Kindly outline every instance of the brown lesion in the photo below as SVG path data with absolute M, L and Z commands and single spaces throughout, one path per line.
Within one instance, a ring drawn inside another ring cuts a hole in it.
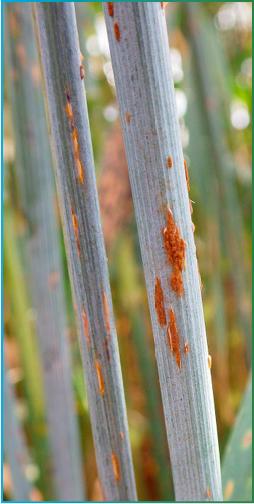
M 111 457 L 112 466 L 113 470 L 114 477 L 117 482 L 120 481 L 121 477 L 120 467 L 120 463 L 118 458 L 115 452 L 112 452 Z
M 60 277 L 60 275 L 58 271 L 52 271 L 49 275 L 48 280 L 48 284 L 50 289 L 55 289 L 59 283 Z
M 160 279 L 156 277 L 154 293 L 155 307 L 159 324 L 162 326 L 166 326 L 166 315 L 164 303 L 164 295 Z
M 101 365 L 98 359 L 96 359 L 95 362 L 95 367 L 97 375 L 98 386 L 99 388 L 99 392 L 101 396 L 104 396 L 105 390 L 105 385 L 102 370 Z
M 185 254 L 186 246 L 185 242 L 181 236 L 179 229 L 175 223 L 171 209 L 167 208 L 167 219 L 166 226 L 162 232 L 164 248 L 168 261 L 172 267 L 171 279 L 170 280 L 171 287 L 175 293 L 179 296 L 183 295 L 184 289 L 182 275 L 182 273 L 185 267 Z

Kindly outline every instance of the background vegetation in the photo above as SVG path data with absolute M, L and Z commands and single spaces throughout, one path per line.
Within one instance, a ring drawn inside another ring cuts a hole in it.
M 246 393 L 240 419 L 236 420 L 250 375 L 251 355 L 250 313 L 251 309 L 251 144 L 251 2 L 191 4 L 176 2 L 166 6 L 176 97 L 184 151 L 189 167 L 195 231 L 209 348 L 212 359 L 212 372 L 221 456 L 225 461 L 223 468 L 224 495 L 226 500 L 251 500 L 251 392 Z M 170 497 L 167 447 L 148 308 L 124 150 L 118 116 L 114 82 L 103 15 L 100 2 L 76 3 L 76 11 L 83 62 L 104 234 L 109 262 L 111 286 L 118 337 L 139 500 L 162 500 Z M 49 472 L 46 484 L 41 477 L 36 459 L 48 434 L 44 419 L 36 445 L 30 435 L 29 398 L 36 394 L 39 410 L 44 403 L 38 390 L 34 390 L 35 378 L 29 379 L 31 389 L 27 391 L 26 376 L 37 376 L 39 368 L 33 369 L 37 343 L 34 321 L 36 317 L 22 274 L 20 251 L 17 244 L 24 233 L 25 221 L 16 204 L 15 185 L 16 160 L 8 82 L 6 77 L 5 98 L 5 183 L 4 197 L 5 225 L 4 308 L 5 357 L 8 368 L 7 374 L 16 394 L 16 406 L 19 423 L 24 426 L 30 457 L 24 470 L 32 488 L 32 499 L 42 499 L 53 475 Z M 102 500 L 102 495 L 97 475 L 86 394 L 79 351 L 63 242 L 60 238 L 64 266 L 69 338 L 72 356 L 72 376 L 83 454 L 83 471 L 89 500 Z M 12 498 L 12 484 L 7 460 L 4 466 L 5 499 Z M 242 456 L 247 464 L 240 464 Z M 228 440 L 231 447 L 226 450 Z

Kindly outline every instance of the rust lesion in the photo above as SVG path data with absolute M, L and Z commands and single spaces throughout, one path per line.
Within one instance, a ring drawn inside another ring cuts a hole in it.
M 86 341 L 88 348 L 90 348 L 91 342 L 90 335 L 89 324 L 88 317 L 84 308 L 83 307 L 82 314 L 83 328 Z
M 107 2 L 107 4 L 108 12 L 109 16 L 113 18 L 114 16 L 114 3 L 112 2 Z
M 166 226 L 162 232 L 164 249 L 168 260 L 172 267 L 172 270 L 170 282 L 172 290 L 179 296 L 183 295 L 184 289 L 183 282 L 182 273 L 185 267 L 185 258 L 186 244 L 181 235 L 179 229 L 175 223 L 172 211 L 169 207 L 167 210 L 167 219 Z
M 167 159 L 167 166 L 168 168 L 172 168 L 173 166 L 173 160 L 172 156 L 168 156 Z
M 185 355 L 189 353 L 190 349 L 189 347 L 189 343 L 187 342 L 185 342 L 184 345 L 184 351 Z
M 115 39 L 118 41 L 116 42 L 120 42 L 121 38 L 121 34 L 119 26 L 117 22 L 115 22 L 114 25 L 114 31 Z
M 208 356 L 208 368 L 211 369 L 212 367 L 212 358 L 210 354 Z
M 184 167 L 186 180 L 188 192 L 190 192 L 190 180 L 188 168 L 187 162 L 184 158 Z
M 49 275 L 48 280 L 48 284 L 50 289 L 55 289 L 59 283 L 60 279 L 60 275 L 58 271 L 52 271 Z
M 166 315 L 164 303 L 164 295 L 160 279 L 156 277 L 154 293 L 155 305 L 158 321 L 161 326 L 165 326 L 166 324 Z
M 126 112 L 125 115 L 125 117 L 127 124 L 130 124 L 132 118 L 132 114 L 130 112 Z
M 168 341 L 170 349 L 174 356 L 178 367 L 181 368 L 181 362 L 180 341 L 180 337 L 179 332 L 177 327 L 175 314 L 172 308 L 170 308 L 169 311 L 169 322 L 167 330 Z
M 120 481 L 121 478 L 120 465 L 119 459 L 114 451 L 113 453 L 112 451 L 111 458 L 112 465 L 114 477 L 117 482 Z
M 80 245 L 79 234 L 79 230 L 78 219 L 77 215 L 72 208 L 71 210 L 72 224 L 74 232 L 74 234 L 76 242 L 78 253 L 79 257 L 80 255 L 81 249 Z
M 66 93 L 66 99 L 67 99 L 65 107 L 65 111 L 69 124 L 71 128 L 71 137 L 73 149 L 76 168 L 77 176 L 79 183 L 82 184 L 84 183 L 84 169 L 80 154 L 80 150 L 78 130 L 75 125 L 74 116 L 71 101 L 70 94 L 67 90 Z
M 107 296 L 105 291 L 103 291 L 102 299 L 103 303 L 103 309 L 104 321 L 106 330 L 108 337 L 110 334 L 110 313 L 108 301 Z
M 97 375 L 97 379 L 99 388 L 99 392 L 101 396 L 104 396 L 105 390 L 105 385 L 102 370 L 101 365 L 98 359 L 96 359 L 95 362 L 95 367 Z

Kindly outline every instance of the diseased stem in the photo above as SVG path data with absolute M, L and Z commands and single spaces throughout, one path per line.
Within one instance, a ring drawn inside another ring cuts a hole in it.
M 53 481 L 55 497 L 60 500 L 80 501 L 84 498 L 81 455 L 79 442 L 71 375 L 70 352 L 67 336 L 66 306 L 63 293 L 62 268 L 58 227 L 55 204 L 55 190 L 41 82 L 40 70 L 33 29 L 31 4 L 14 4 L 7 5 L 6 9 L 9 38 L 10 80 L 14 131 L 16 140 L 16 162 L 15 166 L 19 192 L 19 204 L 25 224 L 25 229 L 22 244 L 26 277 L 31 303 L 35 312 L 44 386 L 49 444 L 51 451 L 51 465 L 40 468 Z
M 99 474 L 105 499 L 113 501 L 136 499 L 136 494 L 128 432 L 126 411 L 116 333 L 114 321 L 106 258 L 100 221 L 90 131 L 83 82 L 83 78 L 74 7 L 74 3 L 36 3 L 35 16 L 44 76 L 53 147 L 56 160 L 56 177 L 67 252 L 68 264 L 79 329 L 81 351 L 86 378 L 89 404 Z
M 105 2 L 104 7 L 111 54 L 130 177 L 152 323 L 172 468 L 176 501 L 222 500 L 219 454 L 213 396 L 198 270 L 192 226 L 180 134 L 176 110 L 173 82 L 169 56 L 168 41 L 164 12 L 159 2 L 114 3 L 114 11 L 111 15 Z M 168 161 L 171 157 L 170 168 Z

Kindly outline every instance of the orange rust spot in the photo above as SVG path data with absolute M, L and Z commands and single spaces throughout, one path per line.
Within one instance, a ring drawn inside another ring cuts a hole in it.
M 76 213 L 71 209 L 72 218 L 72 222 L 74 231 L 75 238 L 78 251 L 79 256 L 80 254 L 80 245 L 79 236 L 78 219 Z
M 96 359 L 95 362 L 95 366 L 97 374 L 97 378 L 99 387 L 99 391 L 101 396 L 104 396 L 105 388 L 104 380 L 103 376 L 100 362 Z
M 119 42 L 121 38 L 121 35 L 119 26 L 117 22 L 115 22 L 114 25 L 114 31 L 115 39 Z
M 120 475 L 120 465 L 119 460 L 117 456 L 114 452 L 112 452 L 111 457 L 112 464 L 114 476 L 116 481 L 119 481 L 121 476 Z
M 51 272 L 48 278 L 48 284 L 51 289 L 54 289 L 57 285 L 59 283 L 59 279 L 60 277 L 59 272 L 55 271 Z
M 126 121 L 129 125 L 130 124 L 132 116 L 130 112 L 126 112 L 125 115 Z
M 229 501 L 233 493 L 235 486 L 234 481 L 232 480 L 228 480 L 224 490 L 224 499 Z
M 160 2 L 161 8 L 164 9 L 168 3 L 169 2 Z
M 212 359 L 211 355 L 208 355 L 208 368 L 211 369 L 212 367 Z
M 212 490 L 208 487 L 206 491 L 206 496 L 210 499 L 212 495 L 211 491 Z
M 157 276 L 156 278 L 154 295 L 155 297 L 155 308 L 157 313 L 157 317 L 160 325 L 162 326 L 166 325 L 166 316 L 164 304 L 164 296 L 162 288 L 160 279 Z
M 81 51 L 80 52 L 80 61 L 81 65 L 84 59 L 84 57 Z
M 184 347 L 184 352 L 185 354 L 189 353 L 189 349 L 190 351 L 189 347 L 189 343 L 187 342 L 185 342 Z
M 68 100 L 65 107 L 65 109 L 66 115 L 69 120 L 72 120 L 73 118 L 73 113 L 71 104 Z
M 81 63 L 80 68 L 80 76 L 81 80 L 83 80 L 85 76 L 85 70 L 83 65 Z
M 107 297 L 105 291 L 103 291 L 103 295 L 102 299 L 103 303 L 103 310 L 105 326 L 107 334 L 110 335 L 110 312 Z
M 41 80 L 41 74 L 39 65 L 36 63 L 30 67 L 31 75 L 33 81 L 36 86 L 38 86 L 40 84 Z
M 245 449 L 249 447 L 251 445 L 252 441 L 252 431 L 250 430 L 246 432 L 243 438 L 242 445 L 243 448 Z
M 182 272 L 185 266 L 185 250 L 186 246 L 185 242 L 181 237 L 179 228 L 175 224 L 172 211 L 168 207 L 167 214 L 167 224 L 162 233 L 163 237 L 164 247 L 169 263 L 172 265 L 172 269 L 171 279 L 170 283 L 172 288 L 177 295 L 181 296 L 184 291 L 183 285 Z
M 184 163 L 185 175 L 187 184 L 188 192 L 190 191 L 190 179 L 188 170 L 188 166 L 186 161 L 184 158 Z
M 173 158 L 170 156 L 168 156 L 167 159 L 167 166 L 168 168 L 172 168 L 173 166 Z
M 89 323 L 87 315 L 84 309 L 83 308 L 82 313 L 83 327 L 84 331 L 85 339 L 86 337 L 87 346 L 90 347 L 91 342 L 90 338 L 89 327 Z
M 82 184 L 84 183 L 84 172 L 82 164 L 80 159 L 78 157 L 76 160 L 77 174 L 79 182 Z
M 114 16 L 114 6 L 113 2 L 108 2 L 107 4 L 108 10 L 108 12 L 109 16 L 113 18 Z
M 119 434 L 122 441 L 124 440 L 124 432 L 121 431 Z
M 176 320 L 174 312 L 172 308 L 170 308 L 169 311 L 169 324 L 167 330 L 168 340 L 171 352 L 172 352 L 175 358 L 177 364 L 179 368 L 181 368 L 181 364 L 180 345 L 180 338 L 178 330 L 176 323 Z
M 80 152 L 79 151 L 78 134 L 77 128 L 74 127 L 72 133 L 72 140 L 75 154 L 76 153 Z

